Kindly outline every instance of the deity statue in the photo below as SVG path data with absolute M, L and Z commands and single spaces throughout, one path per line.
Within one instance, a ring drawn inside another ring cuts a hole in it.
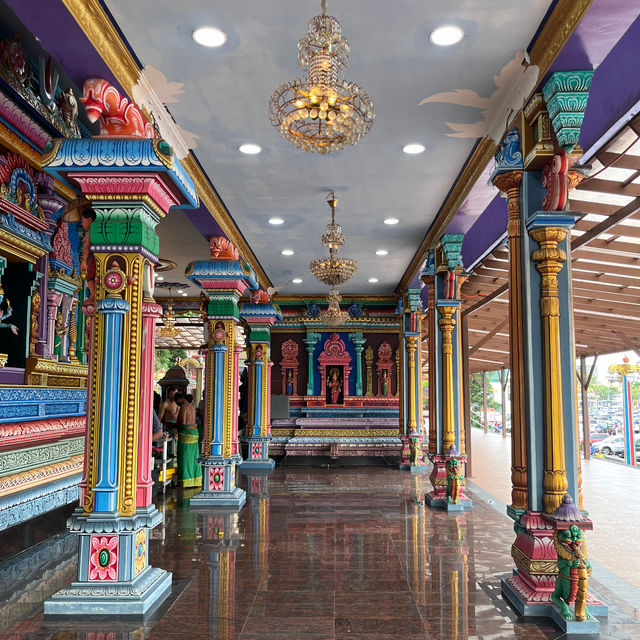
M 331 404 L 338 404 L 339 397 L 342 390 L 341 381 L 339 376 L 339 372 L 337 368 L 332 368 L 329 374 L 329 378 L 327 381 L 327 386 L 330 390 Z
M 558 574 L 551 598 L 554 603 L 560 610 L 564 618 L 568 620 L 574 619 L 568 604 L 575 602 L 575 621 L 594 620 L 586 605 L 588 589 L 588 579 L 592 571 L 587 556 L 587 550 L 582 529 L 575 524 L 566 529 L 554 532 L 553 543 L 557 552 Z
M 389 384 L 388 373 L 386 369 L 385 368 L 382 372 L 381 381 L 381 386 L 382 396 L 388 396 L 389 394 Z
M 446 463 L 447 489 L 447 502 L 450 504 L 458 504 L 460 495 L 462 488 L 462 481 L 460 463 L 457 458 L 449 458 Z
M 293 371 L 294 370 L 290 369 L 287 371 L 286 388 L 286 395 L 291 396 L 289 395 L 293 395 L 294 391 L 294 380 Z
M 11 307 L 10 302 L 7 298 L 5 305 L 4 300 L 4 289 L 0 285 L 0 328 L 9 328 L 16 336 L 18 333 L 18 327 L 14 324 L 3 322 L 8 318 L 12 316 L 13 311 Z
M 58 358 L 62 356 L 62 349 L 65 335 L 69 331 L 69 327 L 62 327 L 63 320 L 62 315 L 60 310 L 58 310 L 55 325 L 54 350 L 54 355 L 58 356 Z
M 419 436 L 410 434 L 409 439 L 409 443 L 411 466 L 420 466 L 420 451 Z

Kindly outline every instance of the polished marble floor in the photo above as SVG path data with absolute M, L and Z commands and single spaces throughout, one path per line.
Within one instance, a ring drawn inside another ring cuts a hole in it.
M 546 620 L 525 624 L 500 596 L 500 579 L 511 573 L 510 547 L 514 537 L 512 523 L 477 493 L 473 511 L 456 516 L 430 510 L 415 500 L 426 491 L 429 480 L 385 467 L 321 468 L 283 466 L 267 478 L 241 476 L 241 485 L 249 490 L 248 502 L 238 514 L 194 513 L 189 509 L 189 494 L 176 490 L 157 502 L 165 515 L 165 523 L 154 530 L 150 546 L 152 564 L 173 571 L 173 593 L 146 624 L 102 620 L 50 621 L 43 618 L 42 600 L 74 578 L 75 540 L 62 532 L 0 564 L 0 640 L 258 640 L 304 640 L 529 639 L 562 638 L 562 633 Z M 610 618 L 602 621 L 601 637 L 640 639 L 640 628 L 634 608 L 601 583 L 593 584 L 599 595 L 610 605 Z M 32 523 L 44 532 L 46 525 Z

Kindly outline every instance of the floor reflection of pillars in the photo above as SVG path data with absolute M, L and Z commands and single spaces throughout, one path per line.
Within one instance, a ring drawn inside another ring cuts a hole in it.
M 239 542 L 238 521 L 237 513 L 210 510 L 210 512 L 202 514 L 202 544 L 203 549 L 209 550 L 208 562 L 209 574 L 209 637 L 213 640 L 234 640 L 238 637 L 235 631 L 235 591 L 236 549 Z
M 248 475 L 248 493 L 251 503 L 252 562 L 253 578 L 257 584 L 259 591 L 266 591 L 268 587 L 268 560 L 269 538 L 269 519 L 270 497 L 268 490 L 268 474 L 254 475 Z

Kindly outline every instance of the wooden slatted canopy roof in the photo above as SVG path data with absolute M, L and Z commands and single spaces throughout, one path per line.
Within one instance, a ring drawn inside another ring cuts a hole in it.
M 640 118 L 636 118 L 593 158 L 591 171 L 579 186 L 571 192 L 569 209 L 583 214 L 571 232 L 571 264 L 572 268 L 576 355 L 590 356 L 624 350 L 635 350 L 640 354 Z M 503 243 L 481 261 L 461 288 L 463 300 L 462 313 L 468 323 L 470 372 L 486 371 L 509 367 L 508 280 L 508 249 Z

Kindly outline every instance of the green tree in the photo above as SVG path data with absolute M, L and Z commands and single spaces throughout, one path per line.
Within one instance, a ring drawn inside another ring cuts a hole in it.
M 154 371 L 157 376 L 162 370 L 167 370 L 173 366 L 176 362 L 176 359 L 183 359 L 188 355 L 185 349 L 156 349 L 155 356 L 155 366 Z

